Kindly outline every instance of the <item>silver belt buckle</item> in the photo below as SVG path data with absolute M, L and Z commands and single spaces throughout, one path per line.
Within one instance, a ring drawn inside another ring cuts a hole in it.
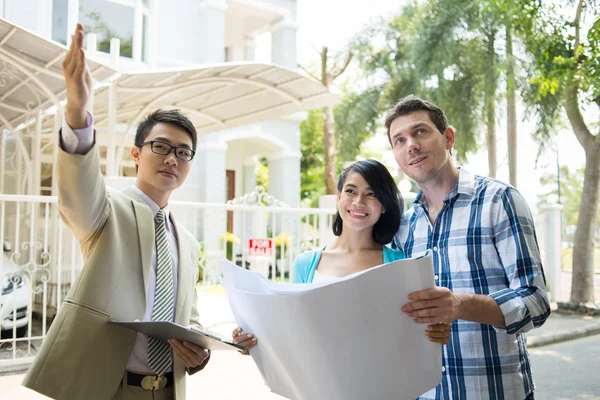
M 143 389 L 148 390 L 161 390 L 166 386 L 167 382 L 167 378 L 164 376 L 145 376 L 142 380 L 141 384 Z

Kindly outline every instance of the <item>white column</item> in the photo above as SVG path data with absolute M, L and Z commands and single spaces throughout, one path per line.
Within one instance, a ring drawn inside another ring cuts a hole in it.
M 5 9 L 6 7 L 6 0 L 0 0 L 0 18 L 8 19 L 7 18 Z
M 253 237 L 259 238 L 266 237 L 266 224 L 263 212 L 258 211 L 256 212 L 239 214 L 245 218 L 245 237 L 246 239 Z M 257 156 L 253 156 L 245 158 L 243 165 L 243 194 L 254 192 L 256 187 L 256 175 L 258 167 L 258 161 Z M 241 224 L 240 217 L 234 220 L 239 232 L 241 230 Z
M 281 201 L 292 207 L 298 207 L 300 202 L 300 166 L 301 152 L 285 152 L 268 157 L 269 173 L 269 194 Z M 277 235 L 284 232 L 291 236 L 297 237 L 296 233 L 300 222 L 298 214 L 280 214 L 274 220 L 276 222 L 271 224 L 271 230 Z
M 56 164 L 58 155 L 59 143 L 59 130 L 62 125 L 62 119 L 63 113 L 57 109 L 54 116 L 53 134 L 53 152 L 52 181 L 52 188 L 51 195 L 55 197 L 58 193 L 57 191 L 56 172 Z
M 298 25 L 293 21 L 289 19 L 285 19 L 271 27 L 272 34 L 271 45 L 271 60 L 273 64 L 280 65 L 292 70 L 297 70 L 297 33 Z
M 256 155 L 251 157 L 247 157 L 244 161 L 243 168 L 243 183 L 244 181 L 243 190 L 244 194 L 254 191 L 256 184 L 256 176 L 258 165 L 258 161 Z
M 5 152 L 6 146 L 6 141 L 5 136 L 6 132 L 3 128 L 0 132 L 0 193 L 7 193 L 4 191 L 5 175 L 5 168 L 6 150 Z M 3 9 L 0 7 L 0 11 Z M 1 6 L 1 0 L 0 1 L 0 6 Z
M 226 199 L 226 153 L 228 145 L 220 143 L 199 143 L 193 162 L 190 173 L 183 186 L 174 193 L 176 200 L 224 204 Z M 223 246 L 218 237 L 226 231 L 226 212 L 222 210 L 207 209 L 203 215 L 195 216 L 196 221 L 187 221 L 196 223 L 200 228 L 198 239 L 204 242 L 206 252 L 216 252 Z
M 226 0 L 205 0 L 200 3 L 198 24 L 199 28 L 199 37 L 193 38 L 199 47 L 199 62 L 206 63 L 221 63 L 225 61 L 225 16 L 227 5 Z
M 548 204 L 542 206 L 544 213 L 544 252 L 545 256 L 543 262 L 544 270 L 546 279 L 547 287 L 551 301 L 563 301 L 561 294 L 561 274 L 562 270 L 561 255 L 562 242 L 561 233 L 561 211 L 564 207 L 559 204 Z
M 23 181 L 24 177 L 23 170 L 23 157 L 20 152 L 24 151 L 24 146 L 17 146 L 20 148 L 16 150 L 15 158 L 16 156 L 16 174 L 15 185 L 16 189 L 15 194 L 25 194 L 23 190 Z
M 115 176 L 117 171 L 115 167 L 116 159 L 115 155 L 116 149 L 117 101 L 116 90 L 116 84 L 112 81 L 109 85 L 108 118 L 108 135 L 107 150 L 106 154 L 107 160 L 106 177 Z M 117 38 L 112 38 L 110 42 L 110 54 L 113 68 L 118 71 L 120 51 L 120 40 Z
M 42 121 L 43 115 L 41 110 L 37 112 L 36 121 L 36 127 L 35 134 L 32 140 L 32 179 L 31 190 L 30 194 L 36 196 L 40 195 L 41 167 L 41 145 L 42 125 Z
M 268 157 L 269 173 L 269 194 L 293 207 L 299 206 L 300 200 L 300 166 L 301 152 L 288 152 L 286 153 L 279 153 Z
M 142 55 L 143 19 L 143 4 L 142 0 L 136 0 L 135 4 L 136 3 L 134 11 L 133 37 L 132 40 L 132 58 L 134 62 L 141 62 Z
M 156 62 L 159 44 L 158 37 L 159 26 L 158 19 L 158 7 L 157 0 L 151 0 L 149 4 L 148 22 L 147 29 L 147 40 L 146 44 L 147 58 L 146 63 L 152 68 L 156 68 Z
M 67 46 L 70 46 L 71 40 L 71 36 L 75 30 L 75 28 L 79 20 L 79 0 L 68 0 L 67 24 Z
M 245 53 L 244 57 L 245 61 L 255 61 L 255 57 L 256 43 L 255 39 L 251 37 L 247 37 L 245 41 Z

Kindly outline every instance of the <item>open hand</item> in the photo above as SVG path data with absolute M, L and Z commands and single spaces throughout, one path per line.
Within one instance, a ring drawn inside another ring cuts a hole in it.
M 83 47 L 84 33 L 84 29 L 82 25 L 78 23 L 72 38 L 71 44 L 69 49 L 62 64 L 63 73 L 65 78 L 67 100 L 66 109 L 66 116 L 67 122 L 71 128 L 78 129 L 86 127 L 87 123 L 86 109 L 90 96 L 92 88 L 92 80 L 90 72 L 87 66 Z

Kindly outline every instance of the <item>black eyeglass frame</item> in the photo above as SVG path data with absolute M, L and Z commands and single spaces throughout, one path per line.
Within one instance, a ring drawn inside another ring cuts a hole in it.
M 166 142 L 158 140 L 153 140 L 151 141 L 144 142 L 139 146 L 140 150 L 143 146 L 150 144 L 151 150 L 154 154 L 162 155 L 164 156 L 168 155 L 173 151 L 176 158 L 177 158 L 183 161 L 192 161 L 195 155 L 195 151 L 187 147 L 183 146 L 178 146 L 180 147 L 173 146 Z M 156 151 L 154 148 L 154 143 L 159 143 L 170 147 L 168 151 L 164 154 Z M 192 153 L 190 159 L 181 158 L 177 153 L 177 149 L 183 149 Z

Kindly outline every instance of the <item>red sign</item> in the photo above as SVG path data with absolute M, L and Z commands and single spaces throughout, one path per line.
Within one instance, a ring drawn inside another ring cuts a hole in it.
M 255 238 L 253 239 L 249 239 L 248 250 L 248 256 L 273 256 L 273 239 L 266 238 L 262 239 Z

